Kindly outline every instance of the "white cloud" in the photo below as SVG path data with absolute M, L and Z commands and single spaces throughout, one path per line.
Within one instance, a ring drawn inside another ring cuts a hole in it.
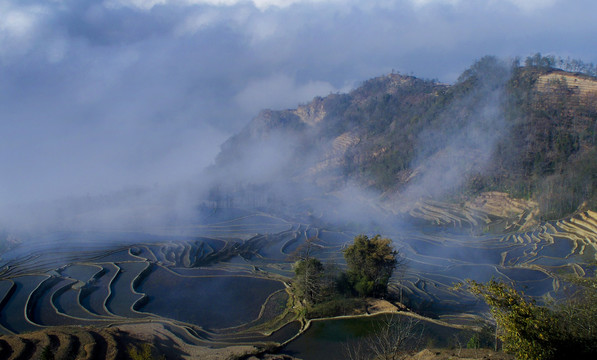
M 7 56 L 11 53 L 21 54 L 26 52 L 29 48 L 31 39 L 34 37 L 36 28 L 40 18 L 44 14 L 44 9 L 39 6 L 21 7 L 23 6 L 13 6 L 6 2 L 0 2 L 0 29 L 0 58 Z
M 34 24 L 34 18 L 29 14 L 23 11 L 19 11 L 11 10 L 5 11 L 3 8 L 3 15 L 0 19 L 0 29 L 5 35 L 17 37 L 22 37 L 27 35 L 30 31 Z
M 237 131 L 263 108 L 295 108 L 299 103 L 340 90 L 344 85 L 386 73 L 392 69 L 422 77 L 451 80 L 482 55 L 513 56 L 541 52 L 567 55 L 596 63 L 595 50 L 589 46 L 596 28 L 592 16 L 597 9 L 595 0 L 556 1 L 478 0 L 155 0 L 64 0 L 0 0 L 0 133 L 4 136 L 0 146 L 0 199 L 30 199 L 70 192 L 102 192 L 110 183 L 116 188 L 131 184 L 180 179 L 212 160 L 222 138 Z M 208 132 L 210 127 L 217 128 L 221 135 Z

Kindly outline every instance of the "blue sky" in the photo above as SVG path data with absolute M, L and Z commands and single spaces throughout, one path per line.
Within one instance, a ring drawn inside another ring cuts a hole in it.
M 347 91 L 366 79 L 393 71 L 451 83 L 473 61 L 489 54 L 506 58 L 539 52 L 596 62 L 597 2 L 574 0 L 367 0 L 146 0 L 0 0 L 0 201 L 5 210 L 9 204 L 53 199 L 68 196 L 95 195 L 137 186 L 163 186 L 198 176 L 201 169 L 212 162 L 223 140 L 241 128 L 262 108 L 291 108 L 318 95 Z

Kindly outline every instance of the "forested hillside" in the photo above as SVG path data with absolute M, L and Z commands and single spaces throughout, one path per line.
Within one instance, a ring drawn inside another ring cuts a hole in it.
M 393 73 L 366 81 L 348 94 L 331 94 L 290 110 L 261 112 L 246 128 L 225 143 L 212 171 L 234 176 L 226 176 L 235 189 L 257 188 L 269 182 L 279 182 L 281 178 L 300 183 L 314 183 L 326 191 L 333 191 L 351 182 L 381 194 L 382 199 L 394 201 L 430 198 L 460 202 L 489 191 L 507 192 L 512 197 L 537 201 L 542 219 L 556 219 L 581 209 L 597 207 L 597 78 L 583 73 L 574 73 L 555 68 L 594 69 L 577 61 L 558 61 L 538 54 L 521 65 L 519 61 L 506 62 L 490 56 L 482 58 L 465 71 L 453 86 Z

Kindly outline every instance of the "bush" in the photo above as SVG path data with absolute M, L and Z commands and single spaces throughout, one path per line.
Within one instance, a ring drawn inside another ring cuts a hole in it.
M 467 349 L 477 349 L 481 347 L 480 338 L 478 334 L 474 334 L 469 340 L 466 345 Z
M 164 360 L 166 359 L 164 355 L 157 357 L 153 357 L 153 347 L 149 343 L 145 343 L 138 347 L 133 345 L 129 345 L 127 353 L 131 360 Z

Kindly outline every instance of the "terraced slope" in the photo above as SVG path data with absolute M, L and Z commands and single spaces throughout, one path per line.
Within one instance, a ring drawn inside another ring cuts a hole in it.
M 585 75 L 568 73 L 563 71 L 557 71 L 539 77 L 537 81 L 537 88 L 541 91 L 548 91 L 556 87 L 561 84 L 565 84 L 568 88 L 574 90 L 578 95 L 582 95 L 584 96 L 597 94 L 597 83 L 594 78 Z
M 447 225 L 460 228 L 469 228 L 483 231 L 500 232 L 513 232 L 530 228 L 538 224 L 536 217 L 538 211 L 536 202 L 528 200 L 514 199 L 505 193 L 497 192 L 485 192 L 461 204 L 423 199 L 418 201 L 407 209 L 410 216 L 439 225 Z
M 558 259 L 565 258 L 571 260 L 571 263 L 582 263 L 597 260 L 597 213 L 589 210 L 578 214 L 570 219 L 544 223 L 534 231 L 509 235 L 503 238 L 502 241 L 515 242 L 524 245 L 525 251 L 515 255 L 504 253 L 502 263 L 515 264 L 523 263 L 542 264 L 549 265 Z M 578 274 L 584 277 L 584 271 Z
M 79 255 L 65 251 L 60 244 L 54 251 L 48 246 L 38 252 L 33 242 L 28 252 L 24 244 L 13 254 L 7 252 L 0 284 L 0 331 L 6 335 L 0 339 L 0 355 L 13 359 L 37 356 L 47 347 L 66 357 L 76 354 L 83 358 L 117 358 L 122 352 L 126 331 L 133 339 L 143 338 L 150 342 L 160 335 L 173 348 L 188 354 L 205 354 L 207 348 L 253 349 L 268 343 L 284 343 L 302 330 L 294 313 L 287 308 L 288 295 L 285 289 L 293 274 L 292 263 L 308 243 L 313 256 L 343 266 L 342 250 L 357 234 L 293 223 L 261 213 L 232 212 L 215 214 L 211 222 L 201 226 L 188 226 L 192 236 L 162 237 L 148 236 L 152 241 L 140 242 L 138 234 L 129 245 L 119 244 L 101 246 L 92 245 Z M 478 307 L 475 299 L 453 290 L 453 284 L 466 278 L 484 281 L 497 277 L 524 286 L 528 295 L 540 297 L 547 294 L 556 294 L 560 286 L 557 274 L 566 273 L 582 276 L 597 254 L 597 212 L 587 211 L 565 220 L 544 223 L 530 230 L 499 235 L 476 230 L 501 223 L 503 230 L 519 229 L 529 216 L 528 203 L 512 201 L 508 211 L 496 207 L 496 203 L 510 201 L 499 194 L 489 194 L 483 198 L 460 207 L 438 202 L 422 202 L 410 213 L 426 221 L 431 220 L 440 226 L 419 222 L 415 225 L 400 224 L 383 235 L 394 239 L 395 245 L 408 260 L 408 270 L 391 280 L 391 290 L 412 307 L 431 312 L 438 318 L 451 323 L 468 323 L 486 310 Z M 261 234 L 251 233 L 256 229 L 271 229 Z M 67 331 L 65 325 L 78 325 Z
M 29 359 L 39 359 L 44 352 L 46 357 L 50 354 L 56 359 L 105 360 L 112 360 L 129 359 L 128 353 L 131 348 L 141 349 L 145 346 L 150 345 L 154 356 L 164 355 L 168 358 L 179 359 L 186 357 L 198 359 L 208 357 L 208 358 L 225 357 L 236 352 L 244 352 L 251 351 L 253 347 L 243 346 L 233 347 L 229 349 L 207 351 L 201 347 L 191 345 L 182 341 L 182 337 L 167 326 L 162 324 L 150 324 L 142 331 L 137 330 L 138 325 L 131 325 L 121 327 L 55 327 L 25 334 L 0 336 L 0 358 L 8 360 Z

